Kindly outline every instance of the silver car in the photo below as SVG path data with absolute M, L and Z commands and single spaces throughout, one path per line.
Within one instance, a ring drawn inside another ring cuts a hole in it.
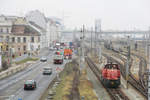
M 52 68 L 48 67 L 44 67 L 46 68 L 43 68 L 43 75 L 51 75 L 52 73 Z
M 43 62 L 47 61 L 47 58 L 46 57 L 43 57 L 39 60 Z

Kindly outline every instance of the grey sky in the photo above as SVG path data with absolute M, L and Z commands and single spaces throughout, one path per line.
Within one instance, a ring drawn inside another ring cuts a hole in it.
M 88 27 L 90 27 L 94 24 L 94 20 L 98 18 L 102 19 L 102 29 L 125 30 L 137 29 L 146 30 L 150 25 L 150 0 L 1 0 L 0 5 L 0 14 L 15 15 L 23 15 L 28 12 L 28 11 L 37 9 L 44 13 L 45 13 L 46 16 L 56 16 L 62 18 L 63 13 L 64 11 L 65 24 L 69 27 L 81 27 L 83 23 L 84 24 Z

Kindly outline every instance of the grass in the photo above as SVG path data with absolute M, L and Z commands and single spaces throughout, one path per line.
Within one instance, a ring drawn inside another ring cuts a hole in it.
M 61 83 L 57 86 L 56 91 L 56 95 L 55 95 L 53 100 L 69 100 L 68 95 L 70 95 L 70 91 L 72 90 L 70 90 L 72 87 L 72 83 L 74 75 L 72 73 L 71 75 L 64 77 L 63 78 Z
M 56 94 L 53 99 L 54 100 L 70 100 L 69 97 L 72 87 L 73 77 L 74 79 L 75 74 L 73 70 L 74 65 L 72 63 L 68 63 L 63 71 L 63 72 L 60 73 L 60 77 L 62 81 L 61 82 L 56 88 L 55 91 L 56 89 Z M 80 83 L 78 87 L 79 88 L 80 96 L 84 96 L 86 98 L 83 100 L 98 100 L 98 98 L 97 98 L 95 93 L 93 92 L 93 88 L 92 83 L 88 80 L 87 79 L 86 70 L 83 70 L 80 77 Z
M 74 76 L 73 69 L 73 65 L 70 63 L 68 63 L 63 71 L 63 72 L 60 73 L 60 77 L 62 81 L 61 82 L 56 88 L 56 95 L 55 95 L 53 100 L 69 100 L 68 95 L 70 95 L 70 92 L 72 87 L 72 83 Z
M 80 96 L 84 96 L 85 97 L 84 100 L 98 100 L 98 99 L 93 91 L 93 87 L 91 82 L 88 80 L 87 79 L 86 74 L 86 70 L 83 70 L 80 78 L 80 83 L 79 88 Z
M 20 61 L 14 63 L 16 64 L 19 65 L 17 64 L 22 64 L 27 62 L 30 61 L 36 61 L 40 58 L 31 58 L 29 57 Z

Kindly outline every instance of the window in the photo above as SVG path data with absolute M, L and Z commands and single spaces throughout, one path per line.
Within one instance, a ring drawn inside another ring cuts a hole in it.
M 24 43 L 26 43 L 26 37 L 24 37 L 23 40 Z
M 7 27 L 7 33 L 9 33 L 9 29 Z
M 18 37 L 17 40 L 18 43 L 22 42 L 21 41 L 20 37 Z
M 23 46 L 23 50 L 26 51 L 26 46 Z
M 38 42 L 40 42 L 40 37 L 38 37 Z
M 6 42 L 9 42 L 9 36 L 6 36 Z
M 38 50 L 40 50 L 40 44 L 38 47 Z
M 12 37 L 12 41 L 14 44 L 15 40 L 15 37 Z
M 18 51 L 20 51 L 20 46 L 18 46 Z
M 31 42 L 35 43 L 34 42 L 34 37 L 31 37 Z
M 7 52 L 9 50 L 9 46 L 7 44 L 6 49 Z
M 3 29 L 1 27 L 1 32 L 3 32 Z
M 3 36 L 0 36 L 0 42 L 3 42 Z

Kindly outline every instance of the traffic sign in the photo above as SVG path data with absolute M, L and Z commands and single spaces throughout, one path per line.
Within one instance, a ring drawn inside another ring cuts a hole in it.
M 61 71 L 62 69 L 58 67 L 57 66 L 56 71 Z

